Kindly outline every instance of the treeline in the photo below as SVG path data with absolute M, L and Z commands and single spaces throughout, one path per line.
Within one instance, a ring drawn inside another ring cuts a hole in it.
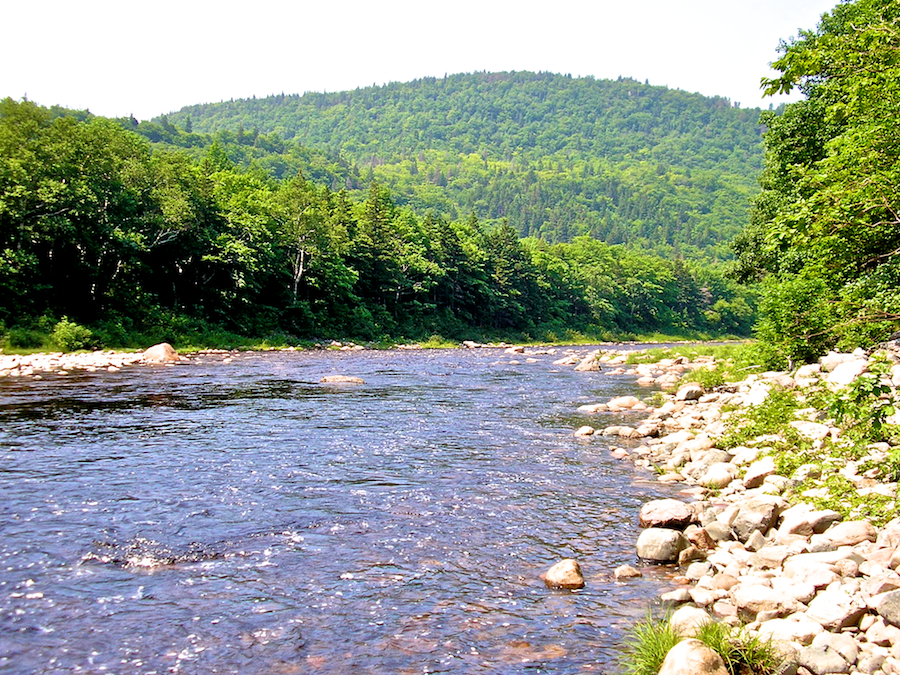
M 273 177 L 290 175 L 293 150 L 298 144 L 357 165 L 363 186 L 374 180 L 390 188 L 397 204 L 459 220 L 471 213 L 491 224 L 506 218 L 521 236 L 535 236 L 551 242 L 564 242 L 583 235 L 665 255 L 722 260 L 731 258 L 729 243 L 746 223 L 749 200 L 758 190 L 756 176 L 763 163 L 758 109 L 740 109 L 728 100 L 651 86 L 628 79 L 612 81 L 544 73 L 508 72 L 461 74 L 334 93 L 310 93 L 197 105 L 137 126 L 137 130 L 152 140 L 185 146 L 191 133 L 223 134 L 219 142 L 232 144 L 244 158 L 253 153 Z M 353 188 L 357 177 L 344 175 L 344 187 Z
M 238 167 L 215 142 L 199 160 L 184 152 L 162 150 L 118 122 L 7 99 L 0 103 L 0 319 L 7 328 L 64 318 L 90 324 L 107 344 L 123 344 L 137 331 L 165 338 L 194 326 L 216 325 L 246 335 L 263 336 L 274 333 L 298 337 L 334 335 L 371 339 L 389 336 L 421 337 L 436 333 L 458 338 L 492 335 L 565 338 L 576 330 L 599 338 L 653 332 L 747 333 L 754 318 L 750 296 L 712 267 L 667 260 L 580 236 L 565 245 L 520 238 L 507 221 L 487 227 L 473 215 L 453 221 L 433 212 L 420 213 L 401 205 L 388 188 L 373 182 L 361 200 L 300 175 L 279 181 L 261 170 Z
M 767 83 L 771 92 L 800 89 L 807 99 L 788 106 L 781 116 L 766 114 L 766 166 L 761 181 L 763 190 L 754 203 L 751 224 L 736 242 L 739 275 L 745 280 L 763 280 L 762 314 L 757 333 L 769 350 L 773 365 L 813 359 L 829 348 L 867 346 L 889 338 L 900 326 L 900 108 L 900 5 L 894 0 L 861 0 L 841 3 L 815 28 L 784 45 L 782 57 L 772 65 L 780 74 Z

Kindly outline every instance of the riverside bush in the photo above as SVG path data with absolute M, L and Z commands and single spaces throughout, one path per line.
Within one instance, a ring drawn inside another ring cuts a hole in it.
M 84 349 L 91 349 L 98 346 L 98 341 L 93 334 L 91 330 L 74 322 L 70 321 L 64 316 L 55 326 L 50 336 L 51 342 L 61 350 L 66 352 Z

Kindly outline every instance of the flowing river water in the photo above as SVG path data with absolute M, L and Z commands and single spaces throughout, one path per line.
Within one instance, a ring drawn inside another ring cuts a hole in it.
M 635 564 L 638 507 L 645 500 L 674 493 L 628 463 L 610 458 L 606 439 L 576 439 L 571 431 L 588 420 L 575 412 L 578 405 L 636 391 L 633 379 L 551 365 L 561 354 L 525 358 L 493 349 L 359 352 L 287 352 L 203 357 L 188 365 L 0 381 L 0 673 L 616 673 L 623 633 L 667 583 L 671 570 L 645 567 L 645 578 L 617 584 L 611 574 L 619 564 Z M 581 591 L 550 591 L 538 576 L 564 556 L 581 561 L 588 585 Z M 319 378 L 337 373 L 362 377 L 362 385 L 323 385 Z M 639 419 L 633 415 L 608 416 L 602 425 Z

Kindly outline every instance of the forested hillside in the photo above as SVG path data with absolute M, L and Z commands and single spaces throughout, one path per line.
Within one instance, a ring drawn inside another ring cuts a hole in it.
M 391 190 L 397 203 L 454 220 L 473 215 L 489 224 L 506 218 L 520 235 L 539 237 L 549 242 L 570 241 L 579 234 L 668 255 L 725 259 L 731 256 L 728 244 L 746 223 L 749 200 L 758 190 L 756 177 L 763 164 L 758 109 L 738 109 L 730 101 L 642 84 L 630 79 L 610 81 L 542 73 L 515 72 L 462 74 L 335 93 L 311 93 L 190 106 L 150 122 L 136 124 L 135 130 L 157 143 L 200 148 L 203 138 L 195 132 L 211 133 L 236 162 L 255 163 L 276 178 L 289 177 L 311 159 L 331 189 L 367 187 L 373 179 Z
M 328 335 L 369 339 L 408 336 L 565 338 L 577 333 L 606 338 L 653 332 L 747 333 L 753 320 L 752 294 L 707 265 L 662 258 L 582 236 L 558 245 L 519 237 L 506 221 L 488 226 L 473 215 L 456 220 L 402 206 L 391 189 L 373 182 L 358 200 L 302 175 L 277 180 L 258 168 L 235 165 L 221 144 L 192 132 L 165 130 L 182 142 L 198 139 L 191 152 L 166 149 L 128 128 L 132 124 L 6 99 L 0 102 L 0 341 L 15 347 L 41 346 L 34 334 L 59 326 L 71 337 L 73 321 L 89 324 L 98 342 L 80 338 L 67 346 L 122 345 L 148 339 L 175 341 L 186 334 L 224 328 L 247 336 L 281 335 L 284 340 Z M 352 177 L 352 167 L 298 147 L 287 153 L 325 177 Z

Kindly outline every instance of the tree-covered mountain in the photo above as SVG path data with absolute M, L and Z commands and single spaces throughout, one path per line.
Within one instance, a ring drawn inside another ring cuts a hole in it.
M 514 72 L 461 74 L 334 93 L 312 93 L 194 105 L 135 127 L 152 141 L 184 146 L 205 132 L 231 148 L 244 148 L 238 161 L 255 162 L 276 178 L 288 177 L 304 164 L 299 148 L 318 154 L 319 164 L 330 165 L 329 187 L 365 187 L 374 179 L 391 190 L 398 203 L 455 220 L 473 215 L 488 223 L 505 218 L 520 234 L 558 243 L 582 235 L 663 253 L 724 259 L 731 255 L 727 245 L 746 223 L 749 199 L 757 192 L 756 177 L 763 164 L 758 109 L 740 109 L 724 98 L 712 98 L 623 79 L 612 81 L 546 73 Z
M 184 130 L 160 129 L 189 149 L 169 150 L 128 128 L 133 124 L 8 99 L 0 100 L 0 345 L 28 346 L 30 327 L 47 328 L 63 317 L 90 324 L 107 344 L 125 344 L 135 333 L 173 341 L 191 327 L 217 326 L 255 337 L 278 333 L 299 337 L 338 335 L 370 339 L 386 336 L 502 336 L 563 337 L 575 331 L 601 338 L 653 332 L 747 333 L 753 318 L 753 295 L 710 265 L 668 259 L 583 237 L 559 244 L 520 238 L 508 223 L 487 226 L 474 216 L 453 220 L 398 204 L 390 189 L 372 182 L 359 200 L 300 175 L 281 179 L 233 163 L 220 143 Z M 296 149 L 286 153 L 336 178 L 349 167 L 340 163 L 329 165 L 318 152 Z

